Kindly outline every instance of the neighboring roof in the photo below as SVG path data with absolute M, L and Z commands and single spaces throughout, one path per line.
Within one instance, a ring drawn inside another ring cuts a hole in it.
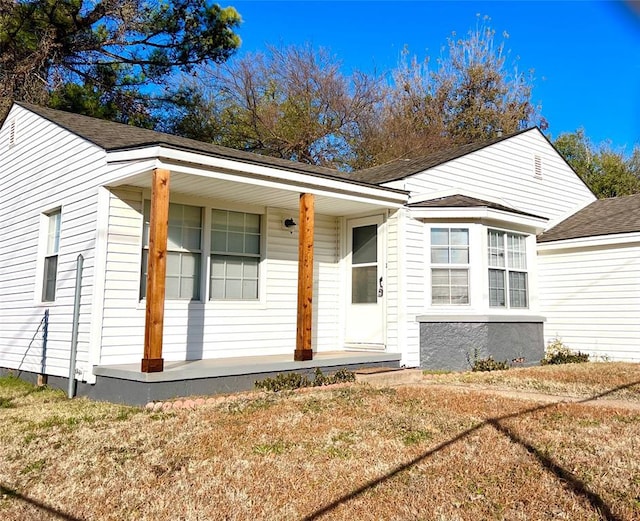
M 450 208 L 473 207 L 483 207 L 526 216 L 538 218 L 542 217 L 524 212 L 507 206 L 492 202 L 483 200 L 468 196 L 457 194 L 423 201 L 416 203 L 410 203 L 408 208 L 422 208 L 429 207 Z
M 164 146 L 247 163 L 278 168 L 317 176 L 330 177 L 356 184 L 371 185 L 365 181 L 352 178 L 351 176 L 333 169 L 291 161 L 234 149 L 137 127 L 58 110 L 43 107 L 23 102 L 14 103 L 40 116 L 90 142 L 108 151 L 134 149 L 152 146 Z
M 374 184 L 379 184 L 398 180 L 424 171 L 428 169 L 487 147 L 533 129 L 537 127 L 532 127 L 520 131 L 498 137 L 485 141 L 477 143 L 473 143 L 439 151 L 422 157 L 411 159 L 397 159 L 381 165 L 350 173 L 349 178 L 356 180 Z
M 598 200 L 538 236 L 538 243 L 615 234 L 640 232 L 640 194 L 628 196 Z

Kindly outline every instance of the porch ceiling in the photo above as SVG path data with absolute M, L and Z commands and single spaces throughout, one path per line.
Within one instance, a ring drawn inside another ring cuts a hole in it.
M 217 178 L 209 172 L 203 175 L 182 172 L 171 168 L 170 190 L 172 194 L 179 194 L 216 201 L 280 208 L 297 212 L 299 207 L 299 197 L 301 193 L 307 191 L 315 194 L 315 213 L 333 216 L 351 216 L 388 208 L 398 208 L 400 203 L 381 200 L 379 201 L 357 193 L 357 185 L 353 185 L 350 191 L 328 193 L 329 189 L 323 187 L 321 181 L 314 186 L 287 185 L 283 183 L 257 182 L 252 178 L 236 177 L 232 179 Z M 151 172 L 147 170 L 121 178 L 110 186 L 126 185 L 151 190 Z

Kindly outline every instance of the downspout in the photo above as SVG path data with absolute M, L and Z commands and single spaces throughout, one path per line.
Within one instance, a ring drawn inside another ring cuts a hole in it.
M 79 324 L 80 303 L 81 295 L 81 285 L 83 265 L 84 260 L 82 254 L 79 254 L 77 258 L 76 279 L 75 286 L 74 307 L 73 314 L 72 331 L 70 355 L 69 380 L 68 387 L 68 398 L 73 398 L 75 393 L 75 376 L 76 366 L 77 344 Z

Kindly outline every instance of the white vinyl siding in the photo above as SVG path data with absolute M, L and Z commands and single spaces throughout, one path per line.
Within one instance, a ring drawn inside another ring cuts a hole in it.
M 166 300 L 165 307 L 163 358 L 168 361 L 277 354 L 292 354 L 295 347 L 296 326 L 298 249 L 298 235 L 282 228 L 283 210 L 269 208 L 261 215 L 263 235 L 261 239 L 263 259 L 260 272 L 265 276 L 259 283 L 264 290 L 259 300 L 200 301 Z M 102 332 L 102 364 L 139 363 L 142 356 L 145 308 L 138 295 L 142 238 L 142 193 L 134 188 L 118 188 L 111 191 L 105 291 L 104 318 Z M 339 330 L 341 293 L 338 249 L 338 226 L 336 217 L 316 215 L 314 235 L 314 282 L 313 349 L 317 351 L 335 350 L 339 344 Z
M 424 223 L 408 217 L 405 212 L 401 221 L 404 244 L 404 261 L 401 261 L 401 267 L 404 273 L 404 281 L 401 282 L 402 286 L 403 299 L 405 308 L 400 311 L 406 313 L 405 331 L 406 339 L 406 350 L 408 359 L 405 363 L 410 366 L 419 366 L 420 331 L 416 316 L 424 313 L 425 305 L 425 295 L 429 282 L 428 269 L 425 269 L 425 261 L 428 261 L 428 253 L 425 253 L 429 240 L 425 237 L 425 227 Z
M 537 129 L 532 129 L 469 154 L 434 167 L 423 173 L 419 173 L 404 179 L 385 183 L 384 186 L 406 190 L 415 195 L 447 190 L 460 190 L 487 196 L 490 200 L 498 199 L 512 207 L 530 214 L 555 220 L 570 214 L 594 201 L 595 197 Z M 535 156 L 539 156 L 544 172 L 542 178 L 535 177 Z
M 92 379 L 90 360 L 90 328 L 93 317 L 91 306 L 94 283 L 94 251 L 96 232 L 97 187 L 105 176 L 104 151 L 21 107 L 13 106 L 9 117 L 19 120 L 19 133 L 13 147 L 9 147 L 11 127 L 7 124 L 0 133 L 0 174 L 3 180 L 0 195 L 0 366 L 18 370 L 68 377 L 77 256 L 81 253 L 84 257 L 78 337 L 77 366 L 81 380 Z M 42 228 L 42 216 L 55 208 L 64 208 L 60 224 L 55 276 L 55 302 L 42 302 L 45 265 L 44 261 L 47 230 Z
M 640 241 L 624 244 L 606 246 L 576 246 L 569 249 L 538 252 L 539 268 L 540 307 L 547 320 L 544 326 L 546 342 L 558 338 L 572 349 L 589 353 L 593 358 L 636 362 L 640 361 L 640 274 Z

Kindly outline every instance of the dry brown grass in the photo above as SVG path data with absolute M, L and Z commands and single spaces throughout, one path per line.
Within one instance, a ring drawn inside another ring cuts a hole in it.
M 425 386 L 379 390 L 360 384 L 301 393 L 239 395 L 236 399 L 221 405 L 159 413 L 81 400 L 68 401 L 61 392 L 36 390 L 16 380 L 0 379 L 0 520 L 54 519 L 161 520 L 311 520 L 316 519 L 387 520 L 549 520 L 631 520 L 640 518 L 640 414 L 630 410 L 573 404 L 544 405 L 480 393 L 460 386 L 447 389 Z
M 445 374 L 426 374 L 424 379 L 428 382 L 446 384 L 475 384 L 505 389 L 523 390 L 556 395 L 563 395 L 584 398 L 603 394 L 602 398 L 640 401 L 640 364 L 603 362 L 555 365 L 526 368 L 513 368 L 505 371 L 449 373 Z

